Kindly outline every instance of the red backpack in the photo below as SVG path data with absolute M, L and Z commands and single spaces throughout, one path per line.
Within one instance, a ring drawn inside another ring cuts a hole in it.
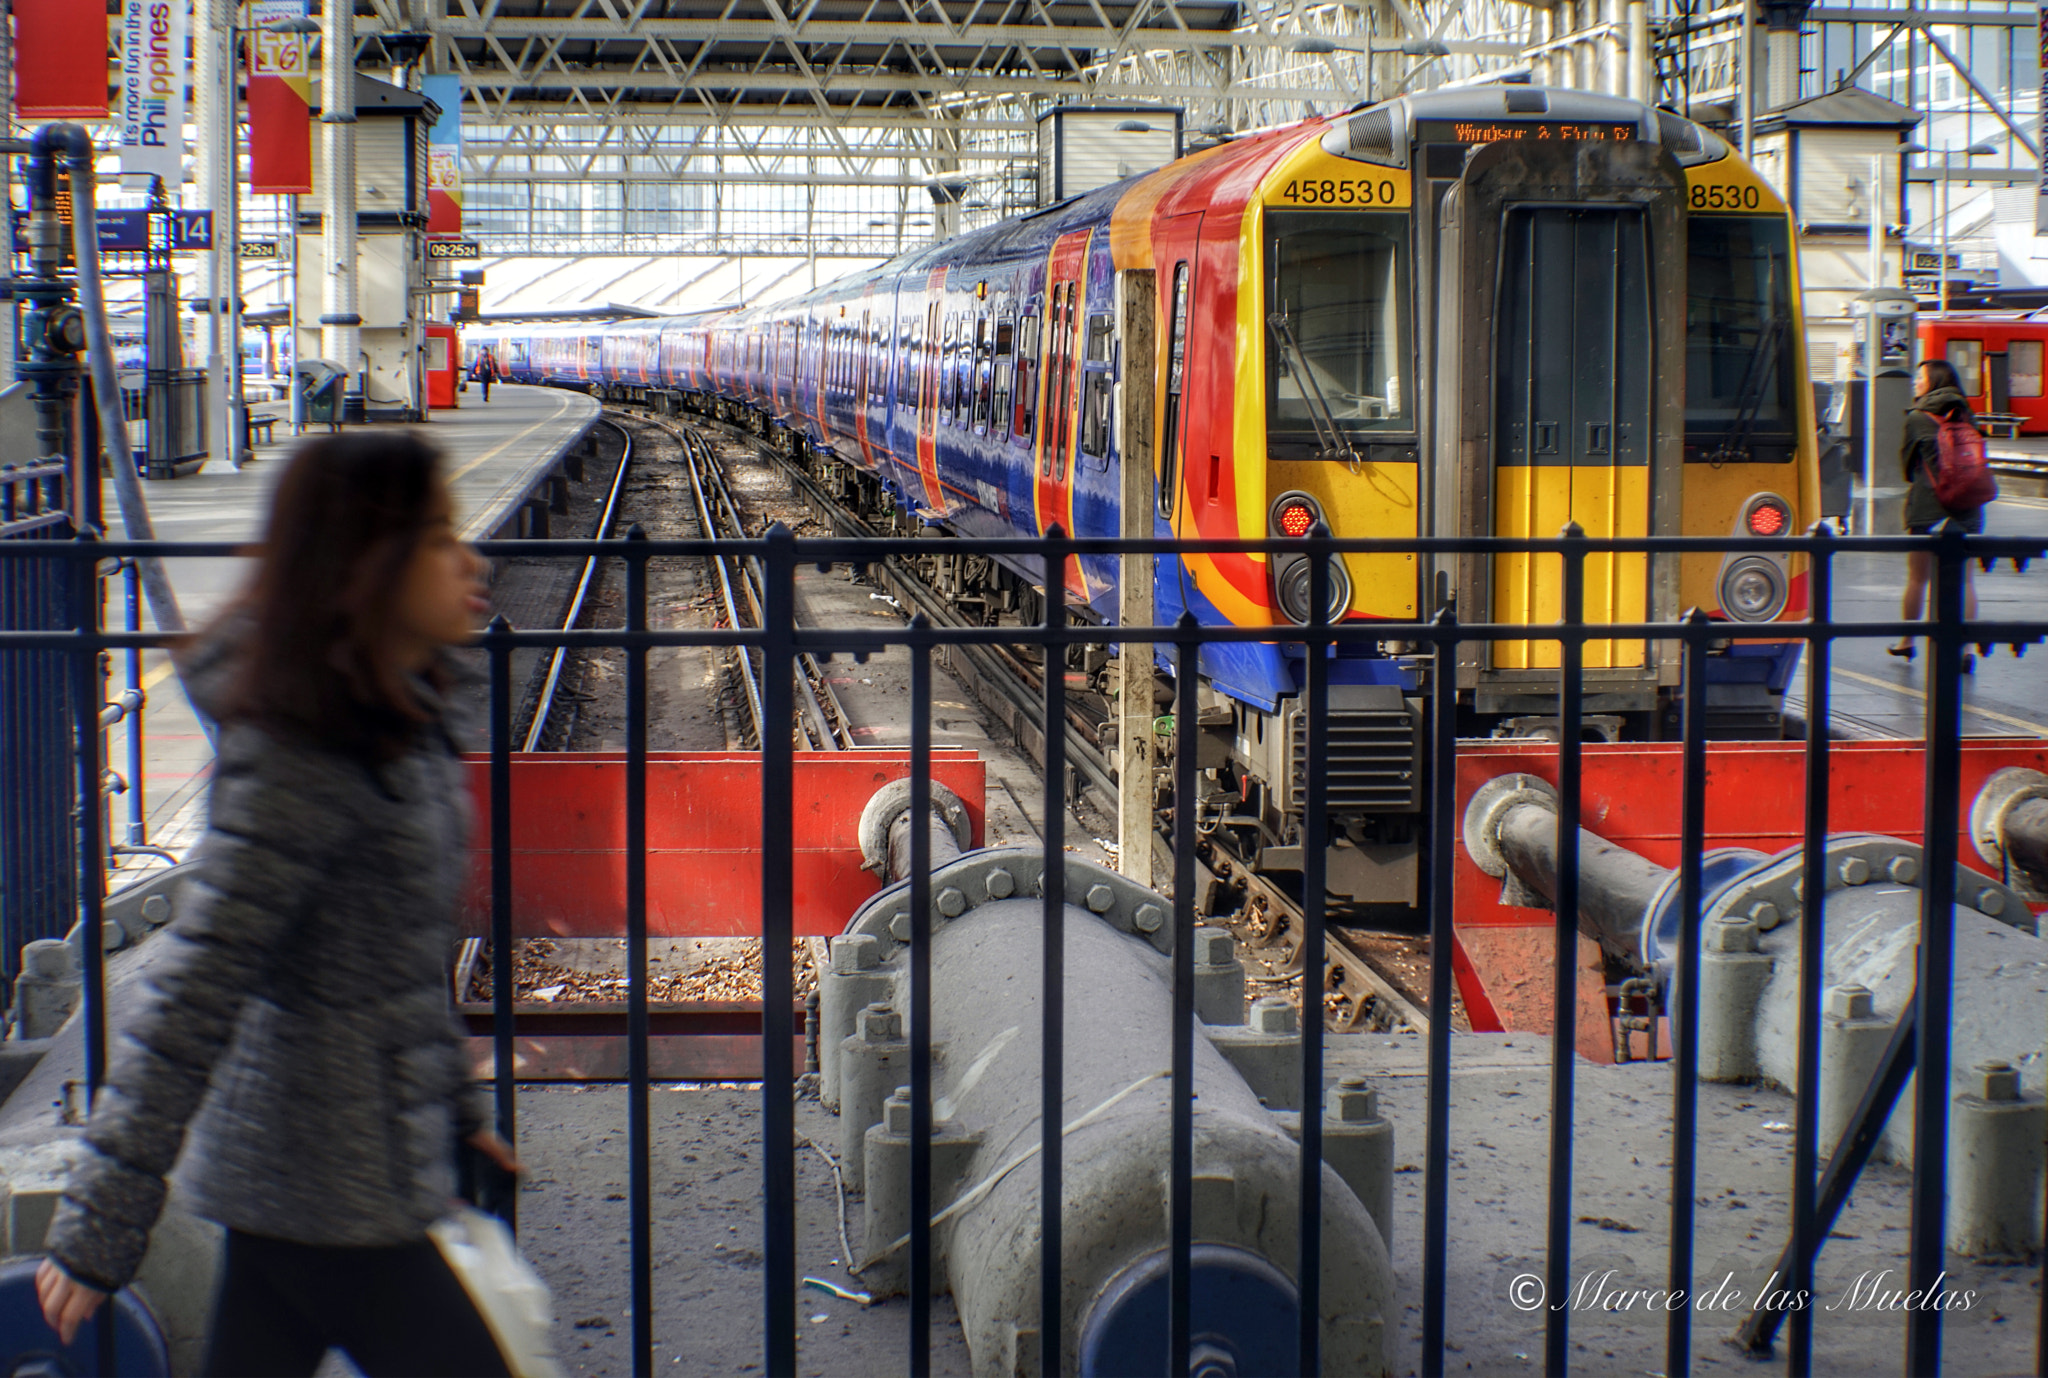
M 1937 461 L 1930 475 L 1933 490 L 1939 502 L 1952 513 L 1970 512 L 1987 505 L 1998 496 L 1998 485 L 1989 468 L 1984 437 L 1974 424 L 1963 418 L 1959 412 L 1937 420 L 1936 447 Z

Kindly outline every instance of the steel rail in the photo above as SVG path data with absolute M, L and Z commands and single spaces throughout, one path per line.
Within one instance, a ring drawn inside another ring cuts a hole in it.
M 568 654 L 568 646 L 557 646 L 552 653 L 547 674 L 522 751 L 529 753 L 538 751 L 549 718 Z M 605 539 L 613 524 L 633 456 L 633 441 L 630 433 L 616 422 L 604 420 L 623 437 L 624 446 L 619 465 L 597 524 L 596 539 Z M 585 562 L 563 626 L 565 630 L 573 629 L 581 618 L 587 597 L 596 581 L 599 557 L 592 555 Z
M 726 531 L 738 539 L 746 538 L 743 518 L 714 450 L 695 427 L 677 427 L 652 416 L 638 417 L 677 440 L 684 451 L 701 527 L 708 535 Z M 801 680 L 800 724 L 808 740 L 821 750 L 838 750 L 852 746 L 847 712 L 825 681 L 821 666 L 812 652 L 800 654 Z M 719 574 L 721 598 L 730 626 L 741 627 L 740 594 L 752 612 L 752 626 L 762 626 L 764 599 L 758 560 L 743 555 L 734 560 L 740 584 L 736 595 L 732 573 L 723 557 L 711 561 Z M 760 676 L 746 647 L 740 648 L 748 699 L 758 742 L 764 729 Z

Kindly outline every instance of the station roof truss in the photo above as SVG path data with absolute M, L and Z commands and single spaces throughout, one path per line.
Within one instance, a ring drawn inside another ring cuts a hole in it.
M 871 259 L 1036 205 L 1038 119 L 1051 105 L 1131 102 L 1180 106 L 1191 143 L 1421 89 L 1506 79 L 1626 93 L 1628 8 L 1581 0 L 855 0 L 356 0 L 360 65 L 386 65 L 385 35 L 426 35 L 425 69 L 458 76 L 464 89 L 465 179 L 472 226 L 491 252 Z M 1937 151 L 1909 160 L 1912 183 L 2022 184 L 2038 176 L 2037 6 L 2015 0 L 1945 0 L 1910 10 L 1846 1 L 1757 0 L 1755 33 L 1791 13 L 1801 26 L 1799 96 L 1854 83 L 1929 114 L 1915 137 Z M 1741 4 L 1723 0 L 1648 0 L 1650 98 L 1709 116 L 1739 100 Z M 1986 142 L 2001 156 L 1945 159 L 1938 149 Z M 944 206 L 929 191 L 939 182 L 966 186 Z
M 1013 214 L 1037 204 L 1037 117 L 1056 103 L 1147 103 L 1181 107 L 1191 140 L 1338 111 L 1399 86 L 1406 90 L 1511 64 L 1526 42 L 1526 7 L 1449 1 L 1325 0 L 700 0 L 358 0 L 359 64 L 387 64 L 383 36 L 426 34 L 425 69 L 459 76 L 464 90 L 465 192 L 481 237 L 510 253 L 549 253 L 558 242 L 585 252 L 759 252 L 766 246 L 835 258 L 869 258 L 911 240 Z M 936 215 L 928 189 L 940 182 L 967 184 L 948 215 Z M 1496 11 L 1520 27 L 1496 30 L 1472 22 Z

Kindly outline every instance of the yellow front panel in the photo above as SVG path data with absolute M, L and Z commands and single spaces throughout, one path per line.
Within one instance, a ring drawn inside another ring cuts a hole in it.
M 1589 538 L 1640 537 L 1648 534 L 1648 466 L 1585 466 L 1572 469 L 1573 514 Z M 1584 615 L 1587 622 L 1623 622 L 1647 620 L 1647 557 L 1642 554 L 1605 554 L 1591 556 L 1584 565 Z M 1639 640 L 1602 640 L 1586 642 L 1584 663 L 1587 668 L 1637 667 L 1644 664 L 1645 644 Z M 1554 652 L 1556 643 L 1544 643 Z
M 1334 535 L 1344 539 L 1413 539 L 1418 533 L 1416 464 L 1362 464 L 1355 468 L 1339 463 L 1311 461 L 1271 461 L 1270 486 L 1275 498 L 1288 491 L 1304 491 L 1318 500 Z M 1351 553 L 1344 557 L 1353 588 L 1350 611 L 1367 617 L 1406 620 L 1417 615 L 1416 556 L 1412 553 Z
M 1648 535 L 1648 468 L 1644 466 L 1503 466 L 1496 469 L 1495 534 L 1504 538 L 1554 539 L 1568 522 L 1576 520 L 1590 538 Z M 1553 624 L 1562 618 L 1562 558 L 1551 554 L 1509 554 L 1494 557 L 1493 621 L 1502 623 Z M 1641 621 L 1647 617 L 1647 558 L 1639 554 L 1589 556 L 1585 566 L 1584 615 L 1587 622 Z M 1555 669 L 1561 665 L 1560 645 L 1553 641 L 1496 642 L 1493 665 L 1499 669 Z M 1637 667 L 1646 663 L 1643 641 L 1588 641 L 1584 664 L 1589 668 Z

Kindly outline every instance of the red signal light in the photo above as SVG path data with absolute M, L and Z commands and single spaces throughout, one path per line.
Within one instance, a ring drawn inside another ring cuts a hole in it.
M 1279 514 L 1277 523 L 1281 533 L 1290 538 L 1299 538 L 1307 535 L 1317 520 L 1316 512 L 1305 503 L 1289 503 Z
M 1775 502 L 1762 502 L 1751 508 L 1747 518 L 1748 529 L 1754 536 L 1769 537 L 1783 533 L 1789 525 L 1789 513 Z

